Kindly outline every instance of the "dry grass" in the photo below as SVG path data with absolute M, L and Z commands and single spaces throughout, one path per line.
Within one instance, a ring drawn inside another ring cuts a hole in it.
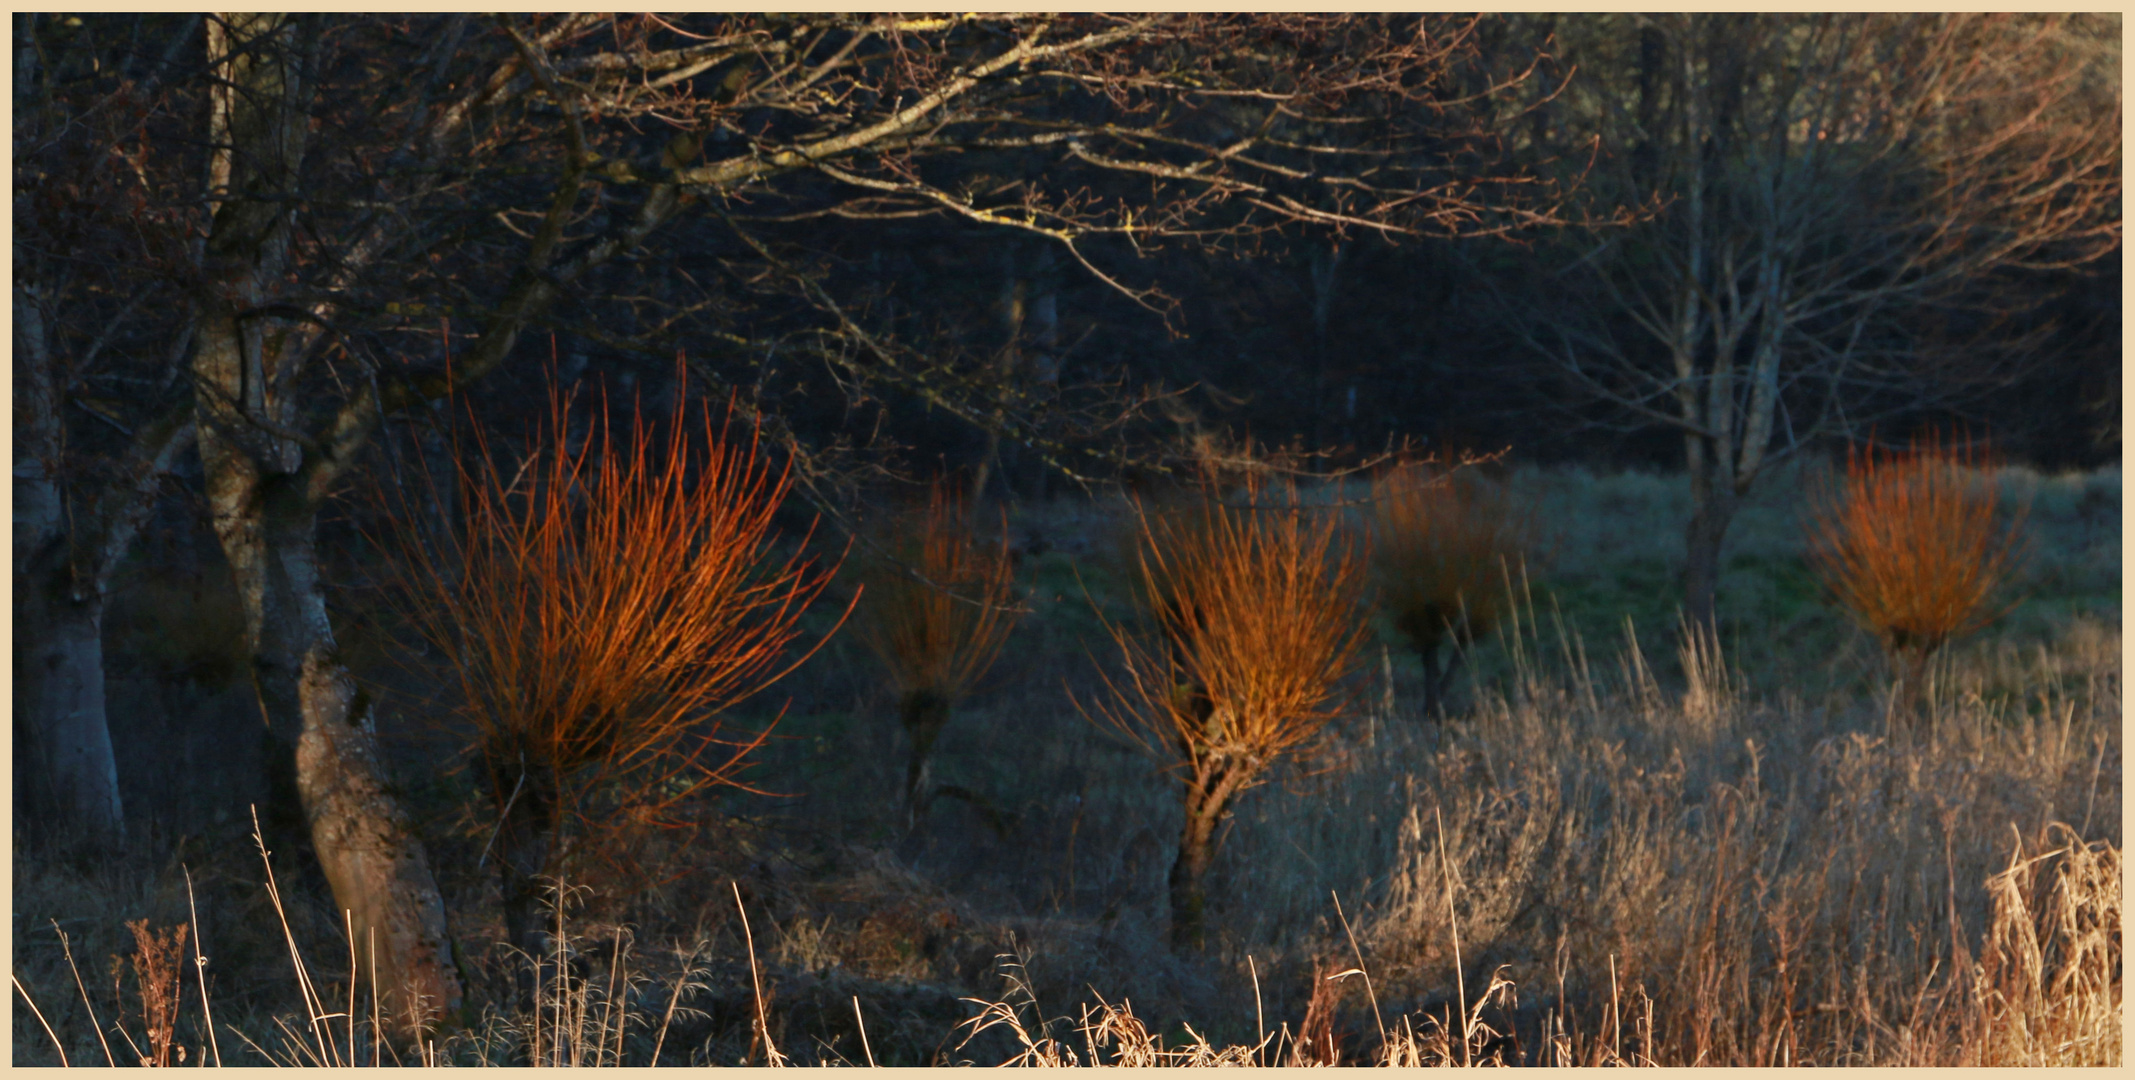
M 136 942 L 136 950 L 129 960 L 135 979 L 147 1050 L 140 1060 L 146 1066 L 167 1067 L 173 1064 L 174 1049 L 181 1064 L 186 1051 L 176 1044 L 175 1033 L 179 1001 L 181 964 L 190 926 L 182 925 L 159 932 L 151 930 L 148 919 L 130 921 L 126 926 Z
M 1124 611 L 1136 568 L 1052 555 L 1018 569 L 1041 592 L 1010 646 L 1022 679 L 973 703 L 972 739 L 943 743 L 943 766 L 1026 794 L 1019 833 L 999 841 L 967 815 L 940 815 L 921 856 L 863 831 L 894 808 L 895 729 L 862 722 L 871 669 L 863 655 L 799 688 L 850 726 L 774 744 L 772 762 L 836 762 L 837 772 L 779 774 L 812 798 L 735 805 L 793 807 L 784 824 L 764 813 L 692 853 L 703 882 L 620 907 L 589 902 L 551 930 L 532 1005 L 487 980 L 490 1013 L 434 1050 L 441 1063 L 523 1063 L 538 1024 L 545 1059 L 732 1064 L 770 1045 L 797 1063 L 1288 1063 L 1308 1018 L 1355 1064 L 2118 1064 L 2120 1052 L 2121 639 L 2117 619 L 2057 609 L 1943 648 L 1919 737 L 1890 740 L 1860 681 L 1880 667 L 1868 636 L 1838 627 L 1865 651 L 1814 660 L 1841 668 L 1826 687 L 1755 654 L 1811 649 L 1795 631 L 1685 640 L 1682 662 L 1555 626 L 1546 582 L 1479 652 L 1475 705 L 1440 724 L 1413 723 L 1412 667 L 1397 702 L 1370 684 L 1371 714 L 1337 718 L 1310 744 L 1327 750 L 1235 799 L 1210 876 L 1207 950 L 1175 955 L 1163 943 L 1163 880 L 1183 813 L 1178 792 L 1067 705 L 1059 681 L 1102 690 L 1080 644 L 1107 642 L 1073 585 L 1075 571 Z M 350 1044 L 340 919 L 280 860 L 289 923 L 317 973 L 298 991 L 277 913 L 225 842 L 147 839 L 115 861 L 16 862 L 17 976 L 39 1013 L 18 1009 L 16 1061 L 58 1063 L 40 1015 L 75 1063 L 128 1055 L 115 1021 L 148 1050 L 134 989 L 97 978 L 106 955 L 134 950 L 127 921 L 188 922 L 182 860 L 203 888 L 190 946 L 213 956 L 202 981 L 188 973 L 176 1029 L 189 1063 L 213 1056 L 211 1029 L 230 1063 L 316 1058 L 306 1002 L 316 998 L 338 1045 Z M 492 895 L 470 884 L 447 894 L 466 943 L 493 933 Z M 1028 987 L 998 1002 L 986 963 L 1012 931 Z M 2033 520 L 2048 562 L 2077 558 L 2049 542 L 2056 512 L 2043 495 Z M 39 932 L 57 915 L 88 978 L 80 994 L 54 934 Z M 2108 611 L 2118 588 L 2117 556 L 2083 584 Z M 997 1002 L 1018 1018 L 975 1033 L 957 1024 Z M 369 1052 L 367 991 L 357 985 L 357 1061 Z M 758 966 L 725 881 L 741 878 Z M 1335 889 L 1357 935 L 1353 953 L 1328 892 Z M 1838 624 L 1803 579 L 1804 611 Z M 1775 511 L 1765 539 L 1799 537 Z M 481 835 L 452 857 L 472 867 Z M 311 1049 L 292 1050 L 275 1015 Z
M 499 463 L 479 434 L 474 462 L 459 469 L 458 496 L 466 521 L 459 536 L 434 545 L 407 531 L 398 547 L 410 565 L 406 611 L 429 645 L 444 656 L 497 810 L 499 862 L 511 876 L 506 895 L 523 910 L 536 880 L 557 871 L 555 838 L 569 821 L 595 833 L 580 849 L 614 864 L 626 856 L 631 831 L 678 823 L 673 813 L 709 786 L 739 783 L 736 774 L 767 733 L 722 738 L 719 713 L 791 671 L 799 619 L 831 577 L 797 555 L 779 561 L 773 519 L 789 487 L 788 474 L 763 460 L 753 430 L 737 433 L 732 416 L 715 428 L 708 407 L 693 425 L 678 369 L 674 411 L 660 440 L 634 408 L 629 437 L 619 442 L 601 414 L 571 451 L 571 405 L 553 396 L 545 445 L 517 470 Z
M 1477 639 L 1494 631 L 1506 605 L 1508 567 L 1517 564 L 1532 541 L 1534 525 L 1503 490 L 1468 470 L 1450 471 L 1417 461 L 1390 470 L 1373 481 L 1373 560 L 1379 579 L 1380 604 L 1423 663 L 1425 679 L 1424 713 L 1441 713 L 1463 650 Z
M 1216 497 L 1211 480 L 1195 509 L 1169 514 L 1139 508 L 1138 596 L 1155 629 L 1154 641 L 1114 628 L 1126 664 L 1123 679 L 1111 685 L 1114 702 L 1099 713 L 1183 779 L 1186 821 L 1172 878 L 1172 937 L 1176 947 L 1198 947 L 1202 940 L 1202 881 L 1213 853 L 1215 828 L 1235 800 L 1278 761 L 1306 750 L 1340 711 L 1336 685 L 1353 666 L 1367 631 L 1359 606 L 1364 566 L 1356 552 L 1339 541 L 1336 517 L 1302 506 L 1291 487 L 1263 504 L 1267 488 L 1250 480 L 1242 490 L 1247 506 L 1227 506 Z
M 1993 910 L 1974 978 L 1974 1010 L 1966 1036 L 1967 1064 L 1994 1066 L 2067 1066 L 2112 1067 L 2121 1064 L 2121 857 L 2113 845 L 2087 840 L 2063 823 L 2050 824 L 2027 850 L 2021 835 L 2013 835 L 2010 866 L 1987 881 Z
M 943 482 L 932 485 L 925 507 L 896 521 L 889 539 L 888 555 L 871 567 L 855 629 L 858 637 L 885 666 L 896 689 L 900 718 L 912 742 L 905 798 L 909 820 L 919 818 L 927 801 L 929 754 L 957 705 L 993 663 L 1013 628 L 1019 611 L 1013 606 L 1014 575 L 1004 518 L 997 542 L 981 537 L 955 493 Z
M 1880 639 L 1902 671 L 1894 715 L 1903 724 L 1919 700 L 1929 658 L 1949 640 L 1976 631 L 2001 613 L 1990 602 L 2023 557 L 2021 530 L 2027 507 L 2019 505 L 2005 524 L 2001 519 L 2001 488 L 1983 476 L 1978 451 L 1945 446 L 1939 434 L 1913 440 L 1903 454 L 1851 448 L 1843 474 L 1826 480 L 1810 499 L 1809 556 L 1833 598 Z

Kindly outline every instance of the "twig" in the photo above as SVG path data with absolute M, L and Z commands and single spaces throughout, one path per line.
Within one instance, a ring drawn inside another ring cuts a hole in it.
M 55 931 L 61 939 L 63 950 L 81 995 L 110 1067 L 117 1067 L 99 1020 L 97 1019 L 90 999 L 71 953 L 71 945 L 67 936 L 54 919 L 50 920 Z
M 499 820 L 483 850 L 477 864 L 476 871 L 480 872 L 486 863 L 486 859 L 514 803 L 523 786 L 527 771 L 523 750 L 520 754 L 521 770 L 512 792 L 500 813 Z
M 379 1052 L 382 1038 L 382 1028 L 380 1020 L 380 1002 L 376 966 L 375 934 L 376 926 L 367 926 L 367 946 L 370 963 L 371 980 L 373 1003 L 372 1013 L 373 1033 L 373 1067 L 381 1067 L 383 1063 Z
M 864 1024 L 864 1018 L 856 994 L 852 999 L 861 1040 L 868 1065 L 872 1068 L 877 1067 L 872 1054 Z
M 300 954 L 282 904 L 257 815 L 257 809 L 255 804 L 251 809 L 254 826 L 253 838 L 261 855 L 266 874 L 266 888 L 284 932 L 285 940 L 298 981 L 301 995 L 306 1007 L 314 1039 L 318 1044 L 320 1062 L 323 1066 L 326 1059 L 325 1040 L 320 1029 L 321 1015 L 324 1011 Z
M 685 960 L 682 971 L 678 976 L 657 1035 L 652 1057 L 648 1064 L 657 1067 L 660 1050 L 664 1044 L 664 1038 L 681 995 L 688 984 L 688 979 L 696 954 L 694 948 Z
M 1470 1065 L 1469 1028 L 1464 980 L 1464 963 L 1461 957 L 1457 921 L 1457 913 L 1454 908 L 1451 869 L 1446 852 L 1441 808 L 1434 807 L 1434 816 L 1437 822 L 1438 848 L 1448 906 L 1449 922 L 1455 955 L 1457 992 L 1459 996 L 1459 1009 L 1462 1019 L 1461 1045 L 1463 1065 Z
M 782 1066 L 783 1062 L 772 1043 L 768 1030 L 764 1007 L 760 976 L 753 948 L 753 933 L 750 928 L 738 889 L 738 883 L 730 880 L 730 886 L 733 890 L 743 924 L 750 962 L 759 1036 L 762 1040 L 765 1049 L 767 1066 L 776 1067 Z
M 346 1045 L 349 1058 L 348 1064 L 354 1066 L 357 1046 L 355 1035 L 356 1011 L 357 951 L 353 933 L 352 911 L 344 907 L 344 935 L 348 942 L 349 970 L 347 989 L 346 1028 Z
M 1371 979 L 1361 954 L 1361 950 L 1348 923 L 1340 905 L 1338 893 L 1330 890 L 1339 916 L 1357 961 L 1357 971 L 1365 978 L 1368 995 L 1372 1003 L 1381 1041 L 1382 1053 L 1387 1045 L 1386 1031 Z M 1257 977 L 1256 979 L 1256 998 L 1257 996 Z
M 184 867 L 187 886 L 190 921 L 192 925 L 192 938 L 195 950 L 196 973 L 203 1006 L 203 1013 L 215 1065 L 219 1068 L 222 1064 L 219 1052 L 219 1042 L 214 1031 L 211 1009 L 205 983 L 204 971 L 207 961 L 200 948 L 201 933 L 198 927 L 197 912 L 189 867 Z
M 25 988 L 17 977 L 11 975 L 11 980 L 45 1030 L 60 1057 L 63 1067 L 71 1067 L 63 1047 L 50 1026 L 36 1006 Z

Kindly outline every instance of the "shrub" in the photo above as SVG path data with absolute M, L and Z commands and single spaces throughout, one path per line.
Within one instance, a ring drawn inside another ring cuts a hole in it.
M 1399 466 L 1374 480 L 1373 560 L 1378 575 L 1381 604 L 1422 663 L 1425 677 L 1423 714 L 1441 714 L 1465 648 L 1496 625 L 1510 594 L 1506 567 L 1529 544 L 1533 526 L 1503 491 L 1467 471 L 1448 472 L 1420 462 Z
M 682 824 L 681 805 L 710 786 L 739 783 L 737 772 L 769 731 L 738 739 L 722 738 L 719 712 L 773 682 L 801 661 L 787 656 L 801 615 L 830 578 L 799 555 L 777 560 L 772 519 L 789 486 L 788 474 L 763 461 L 755 437 L 734 438 L 732 415 L 715 431 L 707 407 L 698 448 L 679 384 L 667 435 L 658 442 L 635 407 L 629 439 L 618 444 L 604 418 L 595 418 L 576 452 L 567 448 L 571 405 L 553 393 L 546 442 L 521 469 L 502 469 L 478 432 L 473 463 L 458 468 L 458 497 L 465 516 L 457 537 L 426 546 L 403 514 L 399 550 L 410 565 L 403 607 L 424 640 L 444 655 L 500 822 L 490 842 L 499 855 L 509 934 L 522 950 L 530 945 L 541 879 L 556 869 L 557 843 L 568 821 L 611 836 L 586 847 L 607 857 L 624 851 L 621 830 Z
M 1200 947 L 1203 939 L 1203 882 L 1214 853 L 1215 829 L 1235 799 L 1283 757 L 1308 751 L 1337 711 L 1336 684 L 1352 667 L 1367 629 L 1358 612 L 1364 562 L 1353 548 L 1338 542 L 1336 517 L 1299 505 L 1294 488 L 1285 486 L 1281 505 L 1261 505 L 1265 483 L 1249 479 L 1240 490 L 1248 506 L 1224 506 L 1206 480 L 1197 509 L 1163 514 L 1138 506 L 1137 597 L 1155 628 L 1154 641 L 1112 627 L 1126 668 L 1099 713 L 1181 777 L 1186 820 L 1170 880 L 1172 941 L 1175 948 Z
M 908 825 L 918 822 L 930 800 L 930 752 L 958 704 L 995 660 L 1020 614 L 1011 602 L 1014 580 L 1004 520 L 998 543 L 979 536 L 958 498 L 942 483 L 934 484 L 923 508 L 905 515 L 894 526 L 886 554 L 871 564 L 855 632 L 886 668 L 898 698 L 899 717 L 912 742 L 905 793 Z
M 1812 491 L 1808 523 L 1810 559 L 1833 599 L 1878 636 L 1900 674 L 1892 709 L 1896 724 L 1908 722 L 1922 696 L 1929 660 L 1946 642 L 1985 626 L 2004 610 L 1988 603 L 2019 563 L 2026 549 L 2020 531 L 2029 506 L 2018 504 L 2006 526 L 1999 521 L 2001 490 L 1978 472 L 1982 455 L 1969 448 L 1946 447 L 1938 434 L 1914 439 L 1903 453 L 1850 448 L 1843 474 L 1828 476 Z

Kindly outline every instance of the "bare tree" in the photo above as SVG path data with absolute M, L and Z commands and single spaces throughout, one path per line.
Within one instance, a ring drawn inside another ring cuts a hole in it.
M 683 18 L 215 15 L 165 28 L 187 60 L 149 74 L 101 62 L 126 24 L 93 17 L 23 47 L 63 46 L 68 56 L 16 70 L 71 78 L 69 93 L 18 95 L 18 161 L 23 101 L 65 101 L 47 131 L 51 148 L 128 177 L 109 205 L 136 211 L 79 250 L 54 233 L 17 249 L 18 385 L 62 424 L 18 427 L 18 456 L 53 463 L 17 481 L 38 512 L 35 551 L 100 552 L 98 566 L 115 564 L 156 472 L 196 431 L 210 513 L 238 589 L 259 699 L 296 788 L 313 847 L 361 942 L 376 938 L 382 994 L 408 1033 L 447 1013 L 459 996 L 436 887 L 409 819 L 385 780 L 368 701 L 337 656 L 317 521 L 386 419 L 421 409 L 502 369 L 524 332 L 545 323 L 622 350 L 693 332 L 754 358 L 776 343 L 822 360 L 849 395 L 894 386 L 1064 466 L 1053 394 L 1016 393 L 881 330 L 827 286 L 809 241 L 828 224 L 935 217 L 1040 239 L 1071 265 L 1161 311 L 1166 297 L 1119 270 L 1152 244 L 1239 242 L 1291 227 L 1404 235 L 1496 232 L 1551 219 L 1550 187 L 1495 180 L 1492 133 L 1469 107 L 1522 73 L 1477 74 L 1475 19 L 1427 16 L 701 15 Z M 770 342 L 720 323 L 716 296 L 653 311 L 649 332 L 604 335 L 572 308 L 661 276 L 661 244 L 714 245 L 730 295 L 780 296 L 791 314 Z M 143 319 L 136 365 L 189 363 L 155 406 L 125 404 L 108 476 L 66 465 L 96 383 L 80 376 L 99 350 L 91 327 Z M 117 821 L 116 786 L 94 779 L 102 721 L 83 691 L 37 692 L 35 728 L 62 751 L 83 750 L 76 802 Z M 165 103 L 110 131 L 68 122 L 118 91 Z M 95 260 L 112 281 L 140 274 L 145 300 L 101 283 L 68 291 L 60 269 Z M 771 415 L 766 425 L 811 484 L 813 447 Z M 100 657 L 85 643 L 69 653 L 76 687 L 100 682 Z
M 1591 189 L 1658 210 L 1637 227 L 1592 233 L 1590 245 L 1548 276 L 1551 302 L 1529 308 L 1520 331 L 1528 348 L 1549 360 L 1574 389 L 1631 425 L 1663 425 L 1681 432 L 1695 510 L 1686 530 L 1685 597 L 1690 614 L 1710 626 L 1725 537 L 1739 501 L 1766 467 L 1821 433 L 1857 433 L 1894 409 L 1917 408 L 1957 381 L 1951 351 L 1992 329 L 1991 295 L 1979 287 L 1999 274 L 2080 265 L 2119 244 L 2119 96 L 2117 78 L 2103 79 L 2082 22 L 2058 17 L 1954 15 L 1690 15 L 1606 17 L 1563 29 L 1582 78 L 1550 108 L 1550 140 L 1600 143 L 1609 154 Z
M 197 38 L 198 18 L 145 17 L 169 45 L 124 57 L 85 28 L 61 26 L 59 42 L 35 15 L 17 16 L 13 142 L 15 173 L 13 255 L 15 701 L 19 823 L 108 839 L 124 832 L 124 816 L 104 707 L 102 623 L 113 574 L 153 507 L 165 472 L 192 442 L 191 407 L 177 374 L 186 343 L 170 333 L 183 296 L 156 272 L 171 246 L 138 243 L 163 231 L 177 212 L 147 199 L 148 190 L 177 164 L 138 135 L 170 113 L 170 74 L 188 37 Z M 96 258 L 119 247 L 131 248 L 132 258 Z

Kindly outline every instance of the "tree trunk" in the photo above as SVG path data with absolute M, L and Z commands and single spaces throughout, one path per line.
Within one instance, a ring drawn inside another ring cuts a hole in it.
M 1185 821 L 1176 859 L 1169 878 L 1170 900 L 1170 939 L 1173 951 L 1201 950 L 1205 943 L 1205 876 L 1212 862 L 1214 829 L 1222 816 L 1225 799 L 1190 788 Z
M 302 16 L 233 14 L 208 23 L 208 53 L 220 76 L 208 108 L 212 221 L 202 250 L 193 362 L 199 442 L 210 512 L 242 603 L 258 698 L 269 732 L 294 751 L 286 757 L 316 857 L 348 922 L 365 971 L 375 963 L 379 999 L 400 1037 L 413 1040 L 460 1004 L 461 993 L 446 934 L 442 900 L 419 840 L 383 773 L 371 707 L 338 657 L 319 576 L 315 530 L 324 486 L 306 482 L 298 444 L 283 436 L 301 421 L 299 388 L 303 350 L 289 323 L 263 311 L 276 304 L 292 263 L 290 226 L 309 129 L 307 83 L 318 27 Z
M 333 658 L 330 643 L 315 644 L 306 657 L 299 688 L 304 727 L 297 749 L 296 776 L 311 830 L 313 845 L 338 904 L 346 913 L 362 971 L 375 957 L 381 1008 L 404 1038 L 416 1041 L 440 1019 L 460 1009 L 461 992 L 446 930 L 442 901 L 409 818 L 391 794 L 377 758 L 372 706 L 344 667 Z
M 1017 272 L 1015 247 L 1011 246 L 1003 254 L 1004 281 L 999 311 L 1007 338 L 997 357 L 997 393 L 1005 400 L 1016 378 L 1020 367 L 1023 327 L 1027 310 L 1029 281 Z M 1001 426 L 1005 421 L 1005 408 L 998 405 L 992 411 L 992 424 L 984 433 L 984 448 L 975 468 L 969 499 L 973 507 L 980 505 L 987 496 L 987 488 L 1001 462 Z M 1011 480 L 1013 474 L 1000 468 L 1003 476 Z
M 900 703 L 900 718 L 911 740 L 905 796 L 908 829 L 915 828 L 924 815 L 930 799 L 931 750 L 950 718 L 950 701 L 932 690 L 919 690 L 905 694 Z
M 1463 659 L 1463 651 L 1456 642 L 1432 646 L 1428 651 L 1418 650 L 1424 677 L 1422 711 L 1424 716 L 1442 721 L 1450 712 L 1448 701 L 1453 683 Z
M 76 599 L 63 575 L 45 574 L 16 582 L 15 704 L 19 735 L 29 756 L 16 765 L 18 788 L 35 825 L 80 831 L 90 840 L 116 840 L 124 836 L 124 820 L 113 751 L 107 724 L 101 634 L 102 598 L 99 593 Z
M 126 468 L 91 497 L 68 485 L 57 350 L 48 336 L 40 290 L 18 278 L 13 291 L 17 352 L 17 439 L 13 478 L 14 663 L 17 740 L 23 752 L 14 772 L 34 826 L 55 826 L 101 840 L 124 836 L 124 821 L 106 709 L 100 626 L 110 579 L 154 507 L 163 475 L 194 437 L 189 408 L 172 409 L 138 429 Z
M 1891 653 L 1896 678 L 1888 720 L 1887 736 L 1894 740 L 1928 732 L 1931 726 L 1924 719 L 1932 719 L 1931 712 L 1923 719 L 1923 707 L 1926 702 L 1926 684 L 1932 654 L 1930 650 L 1913 646 L 1902 646 Z
M 558 828 L 558 786 L 555 776 L 546 769 L 519 767 L 501 813 L 496 841 L 499 879 L 509 945 L 522 951 L 537 971 L 549 950 L 542 934 L 549 922 L 542 914 L 544 892 L 550 885 L 551 864 Z M 526 1006 L 532 1008 L 533 978 L 521 978 L 520 983 Z
M 1314 356 L 1310 406 L 1309 435 L 1313 451 L 1324 450 L 1325 434 L 1326 391 L 1330 364 L 1329 326 L 1333 303 L 1337 295 L 1336 287 L 1346 245 L 1337 240 L 1324 254 L 1316 251 L 1312 256 L 1308 268 L 1313 290 L 1312 321 L 1314 336 Z
M 1683 577 L 1686 615 L 1693 625 L 1709 633 L 1717 628 L 1716 594 L 1721 572 L 1725 536 L 1737 508 L 1736 498 L 1727 482 L 1723 479 L 1720 483 L 1694 484 L 1693 513 L 1685 532 L 1686 552 Z
M 409 817 L 396 799 L 379 757 L 372 704 L 337 657 L 319 578 L 314 535 L 316 511 L 284 474 L 259 483 L 251 463 L 213 434 L 202 438 L 212 510 L 244 609 L 256 691 L 274 742 L 294 746 L 289 768 L 311 846 L 351 932 L 363 971 L 377 971 L 379 1002 L 401 1038 L 414 1040 L 460 1007 L 461 992 L 446 930 L 442 900 Z

